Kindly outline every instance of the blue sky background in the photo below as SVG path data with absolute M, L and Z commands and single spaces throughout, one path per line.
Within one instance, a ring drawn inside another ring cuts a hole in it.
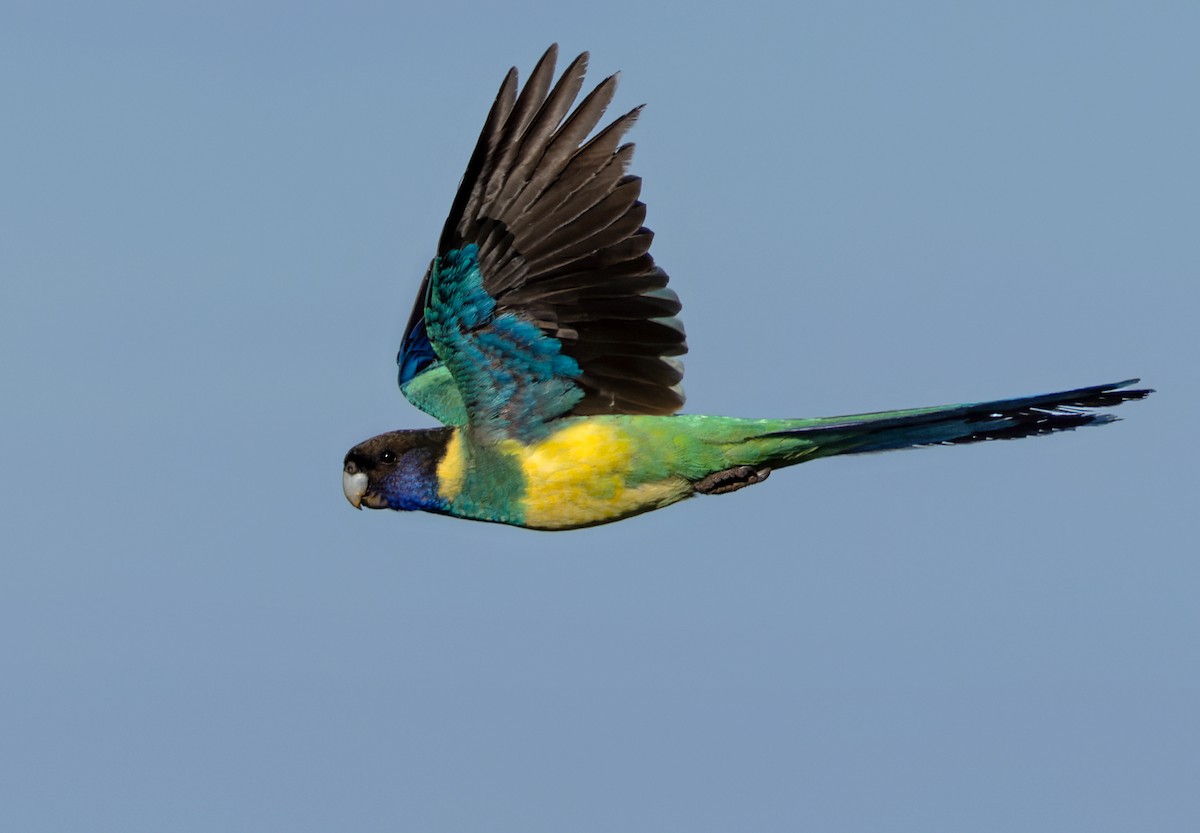
M 1200 146 L 1200 9 L 1194 3 L 734 3 L 721 8 L 636 2 L 362 3 L 51 4 L 17 1 L 0 11 L 0 351 L 3 556 L 0 560 L 0 828 L 17 831 L 1024 831 L 1193 831 L 1200 827 L 1200 565 L 1195 538 Z M 350 445 L 381 431 L 429 424 L 395 390 L 393 357 L 415 289 L 494 91 L 512 63 L 525 73 L 554 39 L 567 57 L 590 48 L 594 80 L 622 69 L 617 109 L 649 103 L 634 135 L 657 256 L 684 300 L 689 335 L 688 410 L 751 416 L 814 416 L 1027 394 L 1141 375 L 1159 394 L 1121 409 L 1122 423 L 1050 438 L 827 461 L 777 474 L 767 485 L 584 532 L 544 535 L 429 516 L 353 511 L 340 494 L 341 458 Z

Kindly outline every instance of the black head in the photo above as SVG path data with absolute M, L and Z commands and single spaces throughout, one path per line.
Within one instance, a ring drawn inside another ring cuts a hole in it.
M 356 507 L 407 509 L 425 508 L 429 498 L 437 494 L 436 467 L 453 429 L 441 428 L 390 432 L 376 436 L 352 448 L 345 457 L 343 472 L 343 490 L 348 501 Z

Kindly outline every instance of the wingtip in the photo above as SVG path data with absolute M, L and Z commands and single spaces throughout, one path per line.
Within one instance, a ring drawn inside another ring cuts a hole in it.
M 531 78 L 535 77 L 545 66 L 551 74 L 557 62 L 559 48 L 557 42 L 553 42 L 546 50 L 539 59 L 530 75 Z

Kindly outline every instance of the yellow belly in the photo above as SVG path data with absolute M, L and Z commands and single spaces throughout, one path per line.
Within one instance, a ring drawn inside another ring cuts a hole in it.
M 667 505 L 690 495 L 693 486 L 681 476 L 645 483 L 630 483 L 638 452 L 644 452 L 620 427 L 589 419 L 568 427 L 531 446 L 518 446 L 516 451 L 526 482 L 526 491 L 523 503 L 525 525 L 533 528 L 558 529 L 597 524 Z

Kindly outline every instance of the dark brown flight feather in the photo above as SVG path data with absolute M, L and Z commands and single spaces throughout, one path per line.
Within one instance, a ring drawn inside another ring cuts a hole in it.
M 589 55 L 579 55 L 552 86 L 558 46 L 552 46 L 541 58 L 519 94 L 515 67 L 504 79 L 467 167 L 442 233 L 439 254 L 472 243 L 478 245 L 485 290 L 497 300 L 498 312 L 515 312 L 562 342 L 562 350 L 581 366 L 578 382 L 585 395 L 571 412 L 580 415 L 604 413 L 668 414 L 682 406 L 682 364 L 674 358 L 687 350 L 678 297 L 667 287 L 668 277 L 648 252 L 654 234 L 643 226 L 646 207 L 640 200 L 641 179 L 627 173 L 634 145 L 620 143 L 642 108 L 638 107 L 615 119 L 592 136 L 615 92 L 617 76 L 607 77 L 571 111 L 582 86 Z

